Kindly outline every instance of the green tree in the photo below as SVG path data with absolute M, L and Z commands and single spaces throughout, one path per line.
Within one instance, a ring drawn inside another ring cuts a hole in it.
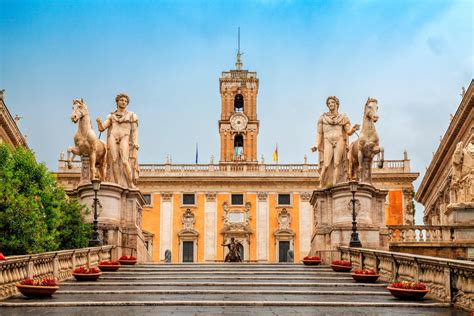
M 53 176 L 47 169 L 45 165 L 37 163 L 33 153 L 29 150 L 22 147 L 12 150 L 6 145 L 0 145 L 0 250 L 6 255 L 34 253 L 57 250 L 68 246 L 82 247 L 87 245 L 85 234 L 90 230 L 83 220 L 81 212 L 83 208 L 76 201 L 68 200 L 63 189 L 58 187 Z M 69 227 L 69 225 L 76 225 L 76 227 Z M 77 217 L 72 219 L 72 215 Z

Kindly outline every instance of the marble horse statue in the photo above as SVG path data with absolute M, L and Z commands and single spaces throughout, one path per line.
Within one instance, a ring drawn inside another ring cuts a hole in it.
M 72 168 L 71 162 L 72 162 L 76 155 L 83 157 L 89 157 L 90 161 L 90 180 L 100 178 L 103 182 L 105 179 L 107 150 L 105 142 L 104 142 L 97 138 L 92 127 L 87 105 L 82 98 L 73 100 L 73 110 L 71 116 L 72 123 L 78 123 L 78 129 L 74 137 L 74 141 L 75 147 L 69 147 L 67 151 L 67 162 L 68 168 Z
M 378 167 L 382 169 L 384 161 L 384 148 L 379 145 L 379 138 L 374 124 L 379 120 L 378 111 L 378 100 L 369 97 L 365 105 L 364 110 L 363 121 L 361 131 L 359 136 L 355 141 L 350 144 L 349 151 L 349 179 L 355 180 L 368 183 L 372 183 L 372 175 L 371 171 L 373 159 L 378 154 Z

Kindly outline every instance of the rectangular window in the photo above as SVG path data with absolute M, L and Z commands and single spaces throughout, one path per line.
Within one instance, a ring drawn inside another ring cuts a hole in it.
M 278 205 L 291 205 L 291 198 L 290 194 L 278 194 Z
M 231 204 L 234 205 L 243 205 L 244 203 L 244 199 L 243 194 L 232 194 L 231 197 Z
M 182 205 L 195 205 L 195 194 L 193 193 L 184 193 L 182 197 Z
M 151 202 L 151 194 L 143 194 L 144 199 L 145 201 L 145 205 L 152 205 Z

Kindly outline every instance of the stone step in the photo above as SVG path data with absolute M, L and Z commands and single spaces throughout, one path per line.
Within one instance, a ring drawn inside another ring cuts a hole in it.
M 329 267 L 318 267 L 320 266 L 313 267 L 291 268 L 286 269 L 278 267 L 272 268 L 255 268 L 233 267 L 228 268 L 222 267 L 217 267 L 213 268 L 209 267 L 197 268 L 191 267 L 167 268 L 131 268 L 122 266 L 118 271 L 125 271 L 129 272 L 132 271 L 153 272 L 151 271 L 162 272 L 193 271 L 224 271 L 222 272 L 231 271 L 243 271 L 248 272 L 259 271 L 263 272 L 278 271 L 295 272 L 316 271 L 334 271 Z
M 348 276 L 239 276 L 239 275 L 230 277 L 226 276 L 119 276 L 104 275 L 99 278 L 103 281 L 110 280 L 131 280 L 129 281 L 138 280 L 174 280 L 178 281 L 181 280 L 185 281 L 204 280 L 257 280 L 288 280 L 292 281 L 295 280 L 301 281 L 318 280 L 347 280 L 354 281 L 350 275 Z
M 128 293 L 124 294 L 120 293 L 102 293 L 99 298 L 96 294 L 83 293 L 65 294 L 66 293 L 57 294 L 48 301 L 55 302 L 86 302 L 98 300 L 105 302 L 118 302 L 161 301 L 173 301 L 177 302 L 186 301 L 219 301 L 225 304 L 228 301 L 248 301 L 250 296 L 244 295 L 238 295 L 227 293 L 180 293 L 176 294 L 162 293 L 142 293 Z M 269 294 L 263 293 L 251 299 L 262 302 L 275 301 L 314 302 L 337 302 L 347 300 L 350 298 L 337 295 L 317 294 L 303 294 L 299 293 L 282 295 L 278 293 Z M 359 295 L 352 300 L 359 302 L 386 303 L 400 303 L 400 300 L 395 299 L 390 295 Z M 24 296 L 20 295 L 9 299 L 9 303 L 22 303 L 25 302 Z M 30 298 L 27 302 L 44 302 L 44 299 L 38 298 Z M 434 303 L 434 301 L 429 299 L 425 299 L 419 302 L 425 304 Z
M 233 287 L 235 288 L 223 289 L 162 289 L 147 290 L 141 289 L 132 290 L 114 289 L 88 290 L 58 290 L 55 294 L 92 294 L 96 295 L 103 294 L 141 294 L 139 295 L 148 294 L 228 294 L 253 294 L 257 295 L 264 294 L 274 294 L 283 295 L 287 294 L 292 295 L 340 295 L 344 296 L 351 295 L 373 295 L 392 296 L 389 292 L 384 289 L 381 291 L 377 289 L 363 290 L 342 290 L 338 291 L 334 290 L 327 290 L 299 289 L 295 290 L 277 289 L 273 289 L 269 290 L 265 289 L 242 289 Z
M 88 286 L 103 287 L 117 286 L 118 287 L 127 287 L 132 286 L 141 287 L 152 286 L 159 287 L 168 286 L 193 288 L 197 286 L 212 286 L 216 287 L 225 286 L 239 286 L 239 288 L 244 286 L 251 287 L 322 287 L 346 287 L 383 288 L 387 287 L 387 283 L 364 283 L 346 282 L 348 283 L 340 282 L 315 282 L 311 281 L 305 282 L 235 282 L 232 279 L 227 282 L 132 282 L 105 282 L 98 280 L 100 281 L 90 282 L 78 282 L 76 281 L 62 282 L 60 286 L 67 286 L 84 287 Z
M 322 306 L 353 307 L 394 307 L 398 308 L 405 307 L 429 307 L 433 308 L 446 307 L 450 307 L 450 303 L 440 303 L 431 301 L 409 302 L 397 300 L 393 300 L 384 302 L 365 302 L 331 301 L 301 301 L 279 300 L 272 301 L 230 300 L 223 301 L 219 300 L 154 300 L 148 301 L 144 300 L 130 301 L 104 301 L 100 300 L 76 302 L 68 301 L 63 302 L 50 300 L 39 300 L 36 302 L 22 300 L 21 302 L 0 302 L 0 307 L 73 307 L 96 306 L 153 306 L 285 306 L 302 307 L 309 306 L 313 307 Z
M 218 275 L 229 276 L 230 279 L 234 276 L 269 275 L 275 276 L 275 275 L 310 276 L 350 276 L 350 273 L 342 273 L 330 271 L 306 271 L 298 272 L 276 271 L 253 271 L 249 272 L 231 271 L 175 271 L 171 272 L 155 271 L 146 272 L 138 271 L 137 272 L 131 271 L 123 271 L 119 270 L 115 272 L 102 272 L 103 276 L 108 276 L 117 275 L 121 276 L 136 275 L 156 276 L 163 275 L 170 276 L 177 275 L 175 276 L 190 275 Z

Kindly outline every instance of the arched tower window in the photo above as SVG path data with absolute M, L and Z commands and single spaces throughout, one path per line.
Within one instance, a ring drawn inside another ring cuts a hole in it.
M 244 110 L 244 99 L 242 95 L 241 94 L 237 94 L 234 99 L 234 112 L 243 112 Z
M 243 157 L 244 151 L 244 145 L 243 136 L 240 134 L 239 134 L 235 136 L 234 141 L 234 159 L 237 160 L 242 160 L 245 158 Z

